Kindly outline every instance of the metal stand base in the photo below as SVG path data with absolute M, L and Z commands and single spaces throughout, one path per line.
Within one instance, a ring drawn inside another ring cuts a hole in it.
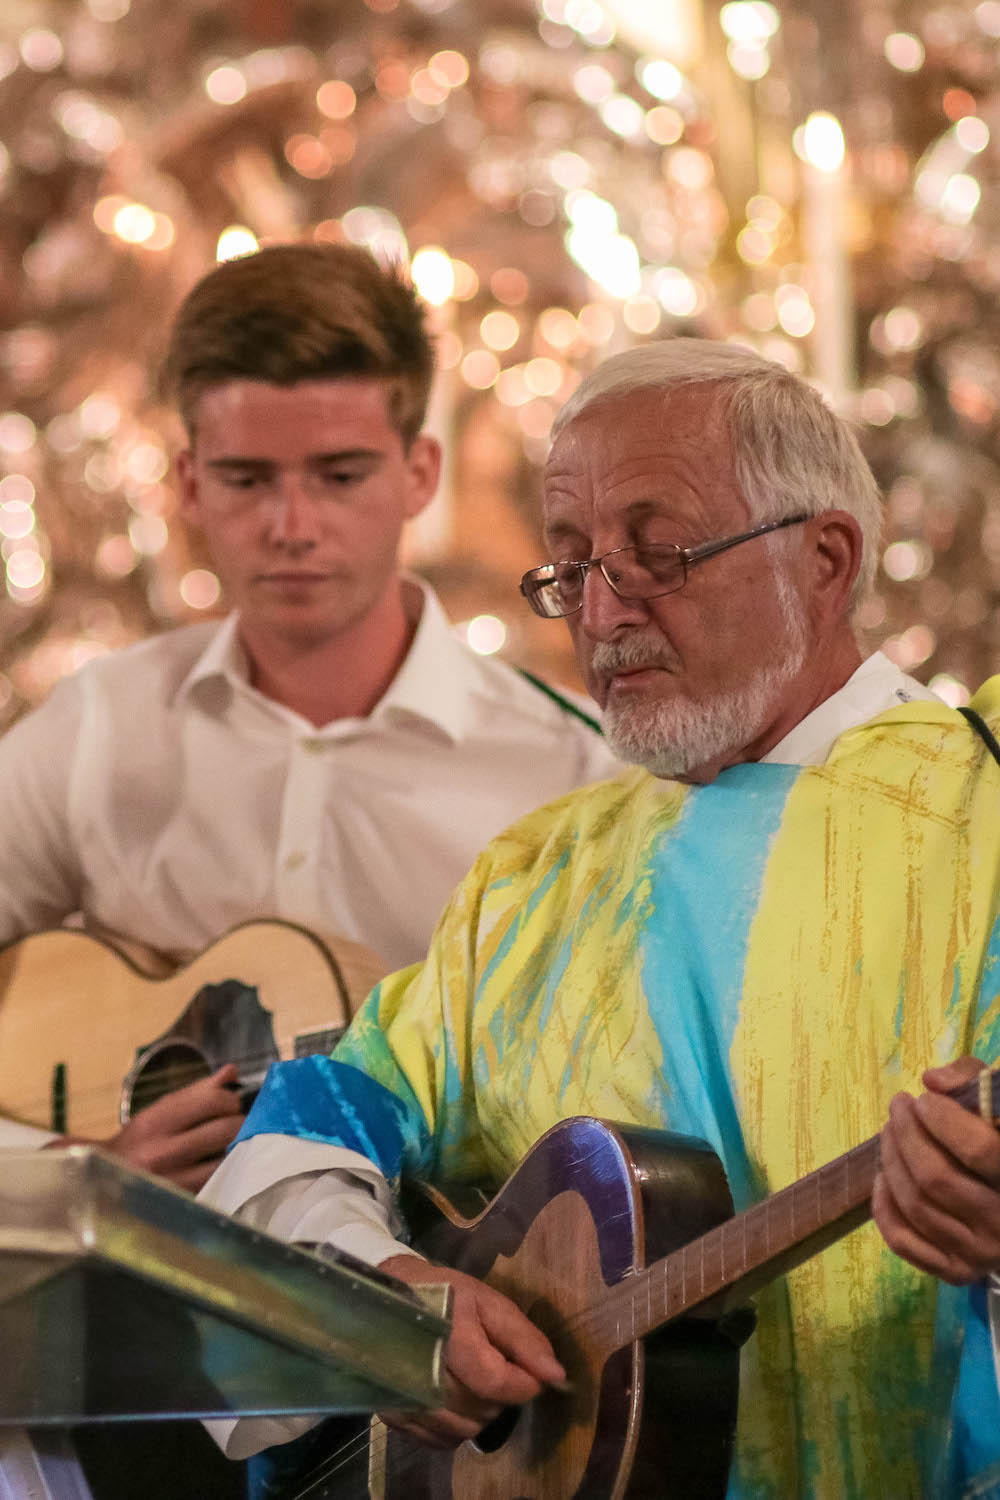
M 0 1500 L 93 1500 L 92 1493 L 77 1460 L 68 1434 L 63 1429 L 35 1429 L 30 1433 L 24 1429 L 0 1429 Z

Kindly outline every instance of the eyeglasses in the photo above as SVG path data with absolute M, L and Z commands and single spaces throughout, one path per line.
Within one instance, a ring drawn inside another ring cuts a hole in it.
M 652 599 L 684 588 L 691 567 L 751 539 L 808 520 L 808 515 L 802 513 L 764 524 L 740 534 L 686 548 L 670 543 L 648 543 L 614 550 L 599 557 L 580 562 L 572 561 L 549 563 L 530 570 L 522 578 L 520 589 L 535 613 L 544 618 L 561 618 L 578 611 L 583 605 L 585 580 L 589 571 L 597 567 L 612 590 L 622 599 Z

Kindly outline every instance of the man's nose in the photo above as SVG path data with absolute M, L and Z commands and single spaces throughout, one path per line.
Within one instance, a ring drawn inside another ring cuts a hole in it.
M 306 484 L 297 476 L 286 476 L 282 482 L 271 509 L 269 533 L 271 540 L 277 544 L 288 546 L 312 546 L 319 538 L 320 520 L 316 501 L 308 494 Z
M 623 626 L 635 626 L 645 623 L 648 618 L 648 603 L 640 599 L 623 599 L 612 589 L 598 566 L 589 568 L 584 582 L 581 624 L 584 634 L 593 641 L 611 640 Z

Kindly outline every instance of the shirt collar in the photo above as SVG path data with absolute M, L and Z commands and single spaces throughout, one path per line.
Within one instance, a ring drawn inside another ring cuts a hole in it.
M 374 720 L 391 716 L 403 716 L 419 719 L 434 726 L 455 742 L 461 741 L 471 729 L 473 710 L 472 692 L 476 685 L 476 663 L 456 638 L 436 594 L 426 583 L 412 575 L 406 575 L 408 606 L 419 613 L 419 622 L 409 650 L 398 672 L 370 716 Z
M 408 616 L 419 619 L 413 640 L 400 669 L 366 720 L 335 721 L 333 726 L 358 725 L 396 717 L 420 720 L 440 731 L 453 742 L 460 742 L 470 731 L 474 709 L 471 693 L 476 683 L 476 664 L 454 635 L 440 602 L 428 583 L 408 573 L 404 577 Z M 240 641 L 238 612 L 233 612 L 222 622 L 178 689 L 178 700 L 188 695 L 202 683 L 222 682 L 239 691 L 255 694 L 264 704 L 271 703 L 250 685 L 247 657 Z
M 198 684 L 215 679 L 221 679 L 231 684 L 249 685 L 249 673 L 247 659 L 239 637 L 238 622 L 238 613 L 234 611 L 227 616 L 212 635 L 206 647 L 182 681 L 177 691 L 178 700 L 187 697 Z
M 834 743 L 842 734 L 901 704 L 926 700 L 941 703 L 937 695 L 913 678 L 905 674 L 880 651 L 864 661 L 844 685 L 810 713 L 761 759 L 765 762 L 798 765 L 817 765 L 825 762 Z

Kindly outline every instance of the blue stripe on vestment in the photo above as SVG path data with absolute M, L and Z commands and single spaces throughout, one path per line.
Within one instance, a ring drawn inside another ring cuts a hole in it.
M 338 1146 L 360 1153 L 374 1163 L 391 1183 L 397 1182 L 404 1161 L 423 1154 L 429 1137 L 421 1112 L 357 1068 L 319 1055 L 274 1064 L 233 1145 L 261 1134 L 285 1134 Z

